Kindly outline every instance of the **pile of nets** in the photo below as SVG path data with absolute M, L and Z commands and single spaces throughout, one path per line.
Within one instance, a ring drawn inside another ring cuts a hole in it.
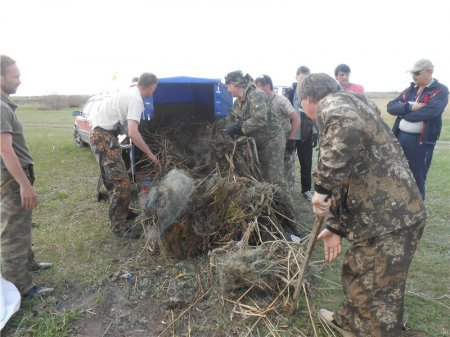
M 154 250 L 159 242 L 166 252 L 181 258 L 198 255 L 230 241 L 240 240 L 251 223 L 257 222 L 260 227 L 258 237 L 254 233 L 249 239 L 250 245 L 275 238 L 281 239 L 286 236 L 285 219 L 281 207 L 274 199 L 276 189 L 274 185 L 267 183 L 262 180 L 256 147 L 253 138 L 243 137 L 232 139 L 224 132 L 223 120 L 212 124 L 204 123 L 191 124 L 178 130 L 172 127 L 155 129 L 144 134 L 145 140 L 158 155 L 161 161 L 161 172 L 149 172 L 154 176 L 158 176 L 148 195 L 141 197 L 141 205 L 147 220 L 147 234 L 150 249 Z
M 262 319 L 269 328 L 272 324 L 271 318 L 285 312 L 292 299 L 295 282 L 303 263 L 306 238 L 291 241 L 281 205 L 276 202 L 276 186 L 263 181 L 255 143 L 252 138 L 242 137 L 231 139 L 224 131 L 224 121 L 209 123 L 191 121 L 179 128 L 161 125 L 144 130 L 144 138 L 161 160 L 161 171 L 154 171 L 150 165 L 148 174 L 156 178 L 149 194 L 140 198 L 145 217 L 146 245 L 151 251 L 162 251 L 178 258 L 207 254 L 210 279 L 214 288 L 222 299 L 222 303 L 232 303 L 232 313 L 256 318 L 255 326 Z

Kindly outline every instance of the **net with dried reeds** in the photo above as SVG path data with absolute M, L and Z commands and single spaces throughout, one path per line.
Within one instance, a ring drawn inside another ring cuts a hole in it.
M 144 131 L 144 138 L 161 160 L 161 171 L 148 173 L 157 178 L 147 199 L 143 203 L 146 217 L 147 245 L 152 250 L 162 248 L 166 252 L 179 258 L 207 253 L 213 288 L 224 302 L 232 303 L 232 314 L 239 314 L 245 317 L 256 317 L 255 325 L 262 320 L 270 327 L 272 323 L 269 315 L 283 312 L 292 300 L 294 285 L 304 261 L 305 238 L 294 242 L 287 240 L 289 230 L 285 225 L 282 208 L 275 199 L 276 186 L 263 181 L 255 143 L 252 138 L 244 137 L 232 140 L 224 131 L 224 121 L 209 123 L 191 121 L 178 129 L 173 123 L 168 127 L 161 123 Z
M 274 199 L 276 189 L 274 185 L 267 183 L 262 180 L 257 151 L 253 138 L 243 137 L 233 140 L 223 130 L 223 120 L 212 124 L 204 123 L 190 124 L 178 130 L 172 126 L 168 128 L 158 128 L 144 133 L 144 137 L 154 151 L 159 153 L 163 168 L 157 173 L 164 178 L 158 180 L 145 200 L 141 201 L 150 226 L 152 247 L 154 250 L 155 238 L 159 237 L 168 251 L 180 258 L 200 254 L 231 240 L 239 240 L 252 222 L 263 224 L 260 234 L 263 240 L 281 239 L 286 233 L 282 208 Z M 250 238 L 250 244 L 257 243 L 259 238 Z M 186 187 L 187 183 L 194 186 L 194 191 Z M 179 185 L 173 181 L 180 181 Z
M 274 237 L 273 240 L 262 241 L 257 245 L 249 244 L 249 238 L 255 235 L 259 237 L 261 230 L 265 231 L 259 223 L 255 222 L 249 226 L 241 241 L 232 241 L 221 247 L 211 250 L 208 254 L 210 269 L 214 287 L 223 302 L 228 302 L 233 305 L 232 314 L 238 314 L 244 317 L 256 317 L 258 321 L 262 319 L 270 326 L 272 314 L 281 314 L 287 312 L 295 299 L 293 298 L 294 290 L 299 273 L 305 260 L 304 252 L 305 240 L 294 242 Z

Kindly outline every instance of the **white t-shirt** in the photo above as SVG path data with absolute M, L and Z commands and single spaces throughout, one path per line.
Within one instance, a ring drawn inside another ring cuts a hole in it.
M 120 91 L 105 99 L 102 103 L 98 111 L 90 116 L 92 128 L 99 127 L 108 130 L 113 130 L 118 121 L 124 126 L 127 119 L 130 119 L 139 122 L 144 108 L 143 100 L 140 94 L 138 86 L 134 86 Z
M 399 125 L 399 129 L 404 132 L 410 133 L 414 133 L 418 134 L 422 133 L 422 132 L 424 128 L 424 123 L 423 121 L 415 122 L 411 122 L 404 120 L 406 119 L 401 119 Z

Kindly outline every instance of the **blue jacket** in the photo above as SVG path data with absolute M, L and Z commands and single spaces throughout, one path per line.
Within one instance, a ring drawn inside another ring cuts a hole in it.
M 448 102 L 448 98 L 449 92 L 447 87 L 434 79 L 432 83 L 422 92 L 417 102 L 424 103 L 427 105 L 415 111 L 411 111 L 411 105 L 407 102 L 416 101 L 415 97 L 418 87 L 412 82 L 409 88 L 405 89 L 397 98 L 389 102 L 387 106 L 387 112 L 392 115 L 397 116 L 396 120 L 393 127 L 393 133 L 397 136 L 399 132 L 399 124 L 401 119 L 411 122 L 416 122 L 423 121 L 425 126 L 420 138 L 420 143 L 435 144 L 440 135 L 442 124 L 442 114 Z

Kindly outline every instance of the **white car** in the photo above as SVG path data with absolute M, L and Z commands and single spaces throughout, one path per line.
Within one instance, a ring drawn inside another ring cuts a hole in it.
M 287 90 L 289 90 L 292 88 L 289 86 L 274 86 L 274 91 L 279 94 L 284 96 Z
M 74 111 L 72 115 L 75 117 L 74 124 L 74 140 L 77 146 L 82 147 L 89 146 L 90 140 L 91 126 L 89 116 L 94 112 L 98 111 L 100 107 L 102 101 L 110 95 L 107 94 L 101 94 L 90 97 L 84 106 L 82 111 Z

